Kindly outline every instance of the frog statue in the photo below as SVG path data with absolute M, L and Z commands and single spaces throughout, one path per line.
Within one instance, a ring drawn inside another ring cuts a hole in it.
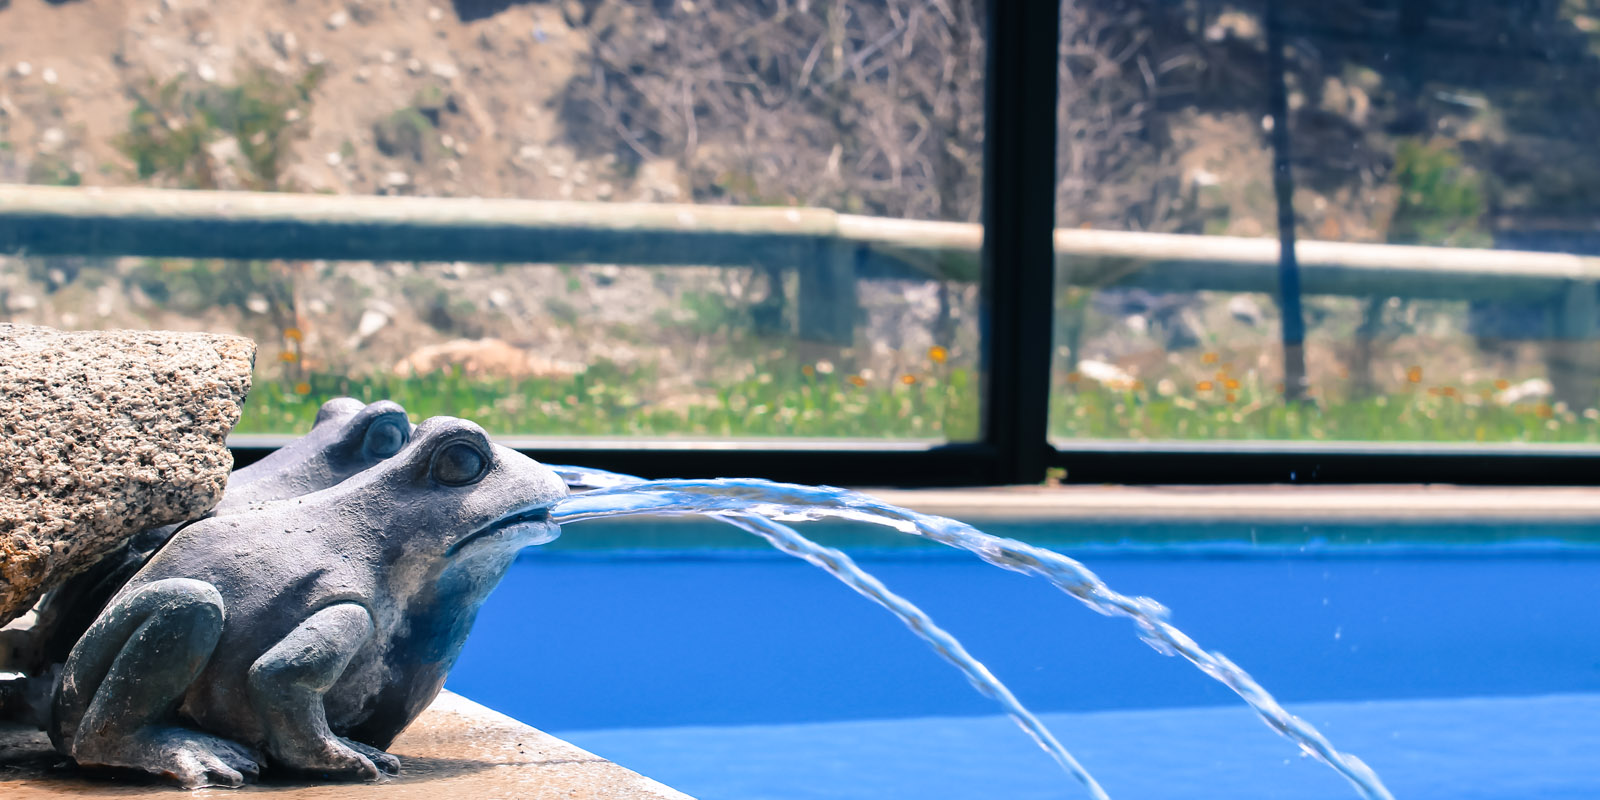
M 373 780 L 398 771 L 400 762 L 383 750 L 437 696 L 481 605 L 524 547 L 550 541 L 560 534 L 548 511 L 568 490 L 556 473 L 527 457 L 491 442 L 479 426 L 464 420 L 439 416 L 418 425 L 398 453 L 325 489 L 285 500 L 255 503 L 193 523 L 177 532 L 114 596 L 68 655 L 53 702 L 49 734 L 57 749 L 85 766 L 140 769 L 165 776 L 186 787 L 240 785 L 264 766 L 331 778 Z
M 252 464 L 234 471 L 229 477 L 224 496 L 206 517 L 222 516 L 269 501 L 287 499 L 328 488 L 398 452 L 409 439 L 413 427 L 401 405 L 384 399 L 368 405 L 348 396 L 328 400 L 320 407 L 311 431 Z M 37 608 L 37 621 L 28 632 L 29 642 L 16 648 L 27 654 L 10 667 L 41 678 L 53 686 L 52 669 L 64 662 L 72 647 L 109 600 L 182 525 L 173 524 L 143 532 L 80 575 L 75 576 L 47 594 Z M 32 721 L 42 721 L 42 715 L 34 714 Z

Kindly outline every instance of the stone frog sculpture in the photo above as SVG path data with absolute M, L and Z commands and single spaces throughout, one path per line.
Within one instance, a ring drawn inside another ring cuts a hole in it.
M 240 784 L 264 765 L 341 779 L 373 779 L 399 770 L 398 760 L 382 751 L 437 696 L 482 603 L 524 547 L 552 540 L 560 533 L 548 510 L 568 492 L 556 473 L 511 449 L 491 444 L 483 430 L 471 422 L 440 416 L 418 426 L 402 452 L 328 489 L 197 522 L 180 531 L 121 590 L 71 651 L 55 695 L 50 736 L 57 749 L 82 765 L 141 769 L 169 777 L 186 787 Z
M 399 452 L 409 440 L 413 427 L 401 405 L 385 400 L 368 404 L 344 396 L 324 402 L 309 433 L 281 447 L 255 463 L 231 472 L 223 497 L 207 516 L 224 516 L 266 502 L 296 497 L 333 486 Z M 52 666 L 63 663 L 72 647 L 109 600 L 181 526 L 169 525 L 143 533 L 90 569 L 51 591 L 38 607 L 25 658 L 13 667 L 29 675 L 48 676 Z
M 402 406 L 384 399 L 367 405 L 353 398 L 341 397 L 328 400 L 322 405 L 308 434 L 285 445 L 252 464 L 234 471 L 230 476 L 226 492 L 212 516 L 256 503 L 289 498 L 328 488 L 398 453 L 409 440 L 413 429 Z

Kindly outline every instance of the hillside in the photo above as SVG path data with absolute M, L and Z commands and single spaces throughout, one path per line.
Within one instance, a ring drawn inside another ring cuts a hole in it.
M 0 1 L 0 181 L 309 192 L 816 205 L 881 216 L 976 221 L 983 141 L 981 3 L 898 0 L 578 0 L 514 3 L 503 0 L 270 0 L 238 5 L 189 0 Z M 867 281 L 855 346 L 793 345 L 793 272 L 778 264 L 728 270 L 605 266 L 527 269 L 451 264 L 218 263 L 3 259 L 0 317 L 61 326 L 239 329 L 264 343 L 262 372 L 292 388 L 308 375 L 426 372 L 453 364 L 472 374 L 571 376 L 596 365 L 638 383 L 641 406 L 680 409 L 717 401 L 718 386 L 761 371 L 824 363 L 890 389 L 939 346 L 952 367 L 973 368 L 978 356 L 975 288 L 918 281 Z M 1295 37 L 1288 62 L 1299 223 L 1303 237 L 1459 246 L 1583 247 L 1600 160 L 1589 141 L 1597 105 L 1585 93 L 1600 19 L 1588 2 L 1546 8 L 1525 19 L 1484 0 L 1443 8 L 1420 29 L 1385 3 L 1337 0 L 1294 7 L 1295 24 L 1360 36 Z M 1065 226 L 1261 236 L 1275 234 L 1261 4 L 1245 0 L 1194 7 L 1151 0 L 1086 0 L 1064 6 L 1057 217 Z M 1536 377 L 1545 310 L 1311 298 L 1313 383 L 1331 394 L 1407 386 L 1411 366 L 1464 383 Z M 1192 384 L 1215 371 L 1197 356 L 1213 350 L 1271 387 L 1275 348 L 1271 299 L 1061 290 L 1060 379 L 1083 359 L 1112 363 L 1142 382 Z

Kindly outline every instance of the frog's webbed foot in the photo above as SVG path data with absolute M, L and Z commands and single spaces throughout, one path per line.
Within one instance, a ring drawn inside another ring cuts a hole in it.
M 166 579 L 149 583 L 118 599 L 97 618 L 68 656 L 54 701 L 51 736 L 58 749 L 83 765 L 138 769 L 165 775 L 190 788 L 206 785 L 240 786 L 246 775 L 255 775 L 259 758 L 240 745 L 175 725 L 174 707 L 209 660 L 223 629 L 223 601 L 217 590 L 206 582 L 189 579 Z
M 385 776 L 397 775 L 400 771 L 399 759 L 383 751 L 358 742 L 330 734 L 327 738 L 311 741 L 292 742 L 285 746 L 275 746 L 273 755 L 277 763 L 281 763 L 298 771 L 325 777 L 373 781 Z
M 95 765 L 131 766 L 166 777 L 188 789 L 210 786 L 237 787 L 258 776 L 260 756 L 231 741 L 175 726 L 150 726 L 115 740 L 98 738 L 85 741 L 76 748 L 75 755 L 80 764 Z
M 353 740 L 345 739 L 341 737 L 340 741 L 369 760 L 384 774 L 392 776 L 400 774 L 401 764 L 399 758 L 382 750 Z
M 377 780 L 384 774 L 398 774 L 399 760 L 383 751 L 334 735 L 328 726 L 323 698 L 374 631 L 370 612 L 356 603 L 341 603 L 321 609 L 303 622 L 257 660 L 250 669 L 247 686 L 253 707 L 265 725 L 269 751 L 274 762 L 295 770 L 335 778 Z

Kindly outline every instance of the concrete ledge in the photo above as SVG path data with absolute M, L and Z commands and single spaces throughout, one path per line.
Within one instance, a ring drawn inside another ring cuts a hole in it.
M 205 789 L 190 793 L 134 776 L 122 779 L 85 775 L 54 754 L 44 733 L 0 725 L 0 797 L 9 800 L 43 800 L 47 798 L 153 797 L 234 797 L 242 794 L 271 793 L 288 800 L 376 800 L 470 798 L 474 800 L 494 798 L 582 800 L 692 800 L 688 796 L 455 694 L 446 692 L 402 735 L 391 750 L 403 760 L 401 776 L 376 784 L 317 784 L 271 781 L 238 789 Z
M 1317 522 L 1360 520 L 1417 521 L 1505 520 L 1600 521 L 1600 489 L 1557 487 L 1467 487 L 1443 485 L 1321 486 L 1272 485 L 1264 486 L 1028 486 L 957 490 L 865 490 L 885 502 L 927 513 L 967 520 L 1173 520 L 1218 521 L 1263 520 Z

